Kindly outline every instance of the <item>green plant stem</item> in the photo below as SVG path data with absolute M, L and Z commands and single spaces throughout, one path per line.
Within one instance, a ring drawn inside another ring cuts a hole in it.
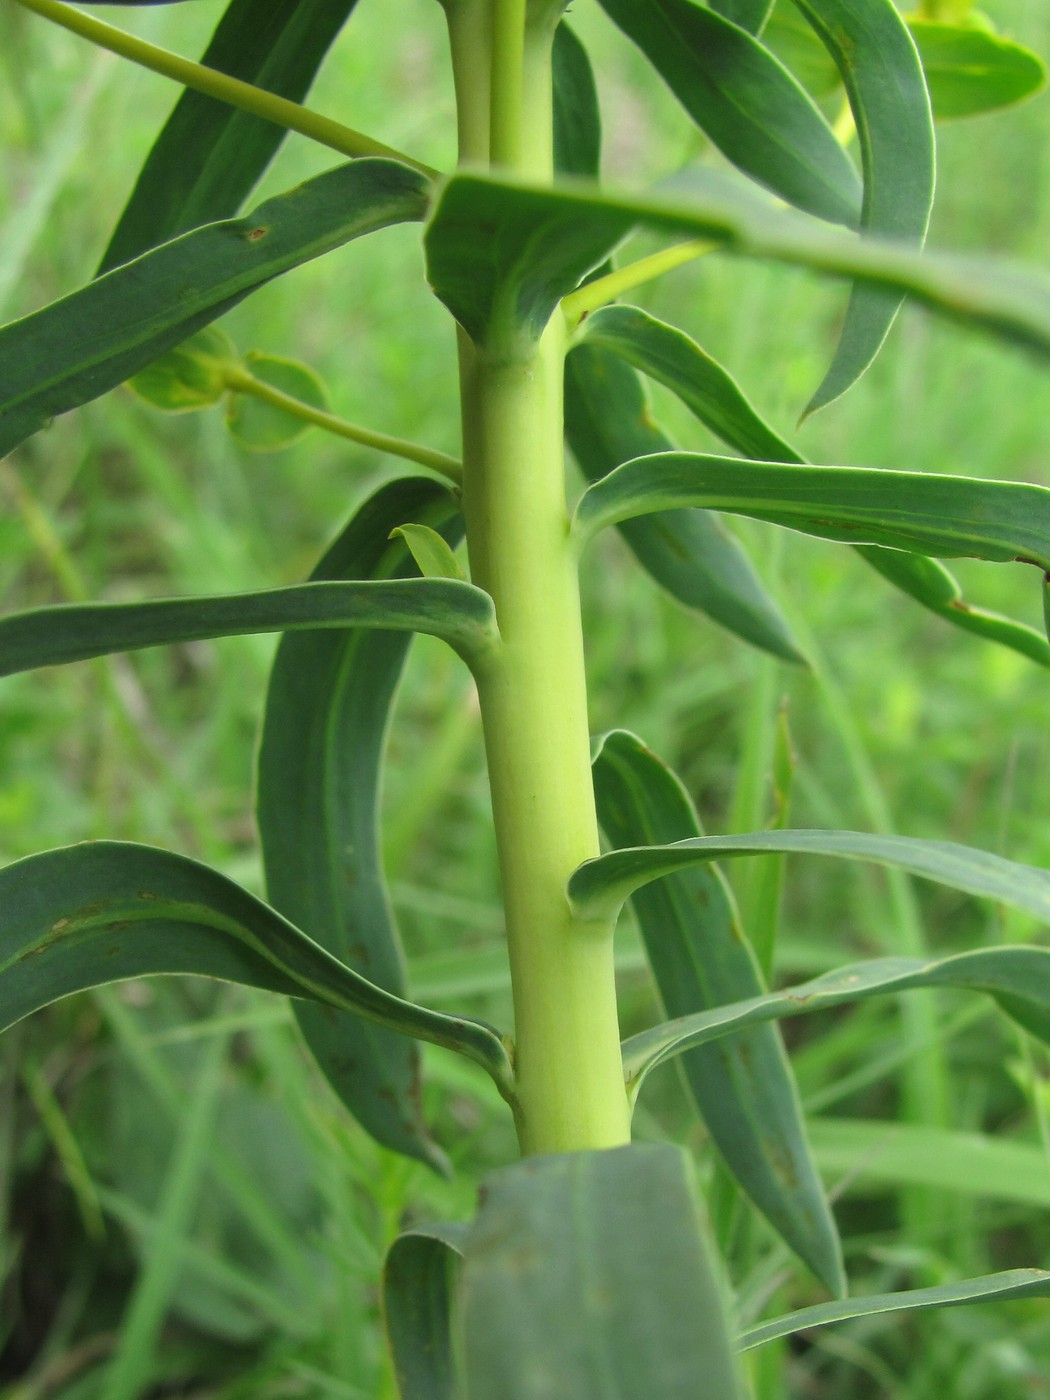
M 477 675 L 501 872 L 513 990 L 519 1141 L 524 1154 L 601 1148 L 628 1142 L 631 1129 L 619 1045 L 611 923 L 579 924 L 572 919 L 564 889 L 574 867 L 599 849 L 590 767 L 586 688 L 577 568 L 569 538 L 564 482 L 562 392 L 564 331 L 557 317 L 535 347 L 497 343 L 474 348 L 460 336 L 464 456 L 463 495 L 472 578 L 494 598 L 504 642 Z M 552 177 L 550 19 L 529 28 L 521 4 L 496 3 L 491 74 L 492 158 L 530 176 Z M 520 27 L 515 36 L 498 33 L 504 24 Z
M 625 292 L 651 281 L 665 273 L 718 249 L 722 244 L 696 238 L 663 250 L 613 271 L 586 284 L 562 299 L 561 306 L 567 327 L 572 332 L 589 313 L 609 303 Z
M 225 373 L 226 384 L 233 391 L 254 397 L 284 411 L 300 420 L 352 441 L 419 464 L 437 473 L 455 485 L 459 484 L 462 474 L 462 464 L 451 456 L 415 443 L 353 424 L 333 414 L 315 407 L 257 378 L 241 367 L 231 367 Z
M 14 0 L 19 4 L 101 47 L 179 83 L 291 130 L 349 157 L 382 156 L 401 161 L 433 179 L 438 172 L 403 153 L 294 102 L 163 49 L 56 0 Z

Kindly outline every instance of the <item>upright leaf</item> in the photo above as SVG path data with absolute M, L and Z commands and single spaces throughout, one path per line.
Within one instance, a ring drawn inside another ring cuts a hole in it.
M 555 33 L 553 52 L 553 117 L 555 166 L 561 175 L 596 176 L 599 170 L 601 141 L 601 122 L 594 75 L 586 49 L 569 25 L 562 20 Z
M 607 13 L 642 50 L 699 127 L 737 168 L 795 206 L 829 221 L 855 226 L 860 216 L 862 191 L 857 171 L 812 100 L 778 59 L 749 33 L 717 12 L 687 0 L 600 0 Z M 750 5 L 752 19 L 759 7 Z
M 318 942 L 392 992 L 402 995 L 405 985 L 403 959 L 383 875 L 378 826 L 382 758 L 391 708 L 409 643 L 407 636 L 346 630 L 284 636 L 270 677 L 258 763 L 257 813 L 269 898 L 286 916 L 309 928 Z M 426 1131 L 421 1112 L 419 1056 L 415 1046 L 382 1030 L 326 1010 L 300 1005 L 295 1012 L 307 1041 L 340 1098 L 369 1132 L 389 1148 L 439 1164 L 441 1160 Z M 389 484 L 366 501 L 314 570 L 313 580 L 399 578 L 418 573 L 403 537 L 390 540 L 391 531 L 407 523 L 428 524 L 455 544 L 463 527 L 448 491 L 430 480 L 408 478 Z
M 151 149 L 98 270 L 102 274 L 191 228 L 236 214 L 286 136 L 281 127 L 197 92 L 185 90 Z M 357 0 L 231 0 L 201 59 L 202 64 L 293 101 L 302 101 L 329 47 Z
M 824 43 L 840 71 L 855 119 L 864 169 L 864 200 L 861 227 L 866 231 L 921 248 L 928 226 L 934 187 L 934 141 L 931 110 L 921 63 L 905 22 L 891 0 L 795 0 Z M 861 284 L 853 289 L 833 363 L 807 407 L 808 413 L 824 406 L 845 392 L 870 365 L 889 331 L 902 299 Z
M 384 1266 L 382 1286 L 384 1324 L 397 1378 L 400 1400 L 456 1400 L 451 1325 L 454 1281 L 466 1236 L 466 1226 L 445 1224 L 419 1227 L 400 1235 L 389 1249 Z
M 607 1151 L 532 1158 L 487 1178 L 480 1210 L 467 1238 L 462 1277 L 460 1329 L 464 1364 L 464 1394 L 475 1400 L 637 1400 L 644 1395 L 667 1400 L 739 1400 L 742 1390 L 726 1328 L 721 1291 L 710 1264 L 687 1159 L 679 1149 L 665 1145 L 635 1145 Z
M 685 1079 L 709 1130 L 735 1179 L 786 1241 L 835 1296 L 845 1292 L 845 1282 L 837 1232 L 807 1141 L 794 1079 L 778 1032 L 768 1026 L 691 1052 L 682 1062 Z M 632 901 L 663 1006 L 672 1018 L 761 995 L 765 990 L 755 957 L 739 926 L 732 896 L 715 865 L 680 873 L 637 892 Z M 634 736 L 620 731 L 602 737 L 593 763 L 599 821 L 614 846 L 663 844 L 701 835 L 699 823 L 689 797 L 672 772 Z
M 368 158 L 339 166 L 263 203 L 247 217 L 209 225 L 184 235 L 111 272 L 65 298 L 0 329 L 0 362 L 5 366 L 0 398 L 0 457 L 56 416 L 103 394 L 218 317 L 263 283 L 348 241 L 391 224 L 421 219 L 427 206 L 427 180 L 408 167 L 386 159 Z

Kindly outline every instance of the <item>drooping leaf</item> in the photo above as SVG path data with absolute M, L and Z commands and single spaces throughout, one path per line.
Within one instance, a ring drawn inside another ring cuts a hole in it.
M 283 141 L 286 132 L 279 126 L 188 89 L 181 96 L 151 150 L 98 269 L 105 272 L 194 227 L 235 215 Z M 231 0 L 201 60 L 204 65 L 294 101 L 302 101 L 331 43 L 354 7 L 355 0 Z
M 855 226 L 861 214 L 862 189 L 858 173 L 817 107 L 780 61 L 748 32 L 716 11 L 685 0 L 600 0 L 609 16 L 642 50 L 695 122 L 736 167 L 793 205 L 826 220 Z
M 601 122 L 594 76 L 586 49 L 569 25 L 562 20 L 555 33 L 552 56 L 553 70 L 553 119 L 555 167 L 562 175 L 596 176 L 600 166 Z
M 618 305 L 600 309 L 583 322 L 583 344 L 608 350 L 672 390 L 711 431 L 747 457 L 803 465 L 806 460 L 764 422 L 729 373 L 683 332 L 634 307 Z M 891 583 L 946 620 L 963 629 L 1012 648 L 1043 665 L 1050 666 L 1050 642 L 1036 629 L 964 602 L 958 583 L 944 566 L 931 559 L 882 548 L 859 546 L 856 552 Z M 656 433 L 637 436 L 638 455 L 671 450 L 671 444 Z M 618 526 L 622 531 L 644 523 L 644 518 Z M 607 416 L 615 415 L 615 404 L 607 403 Z
M 926 77 L 935 118 L 942 121 L 978 115 L 1018 103 L 1041 89 L 1046 81 L 1046 66 L 1039 56 L 1018 43 L 995 34 L 983 27 L 929 22 L 914 17 L 908 19 L 908 26 L 918 48 Z
M 162 973 L 187 973 L 219 978 L 340 1008 L 408 1036 L 443 1044 L 477 1061 L 504 1084 L 509 1084 L 509 1066 L 499 1034 L 483 1023 L 427 1010 L 392 995 L 345 966 L 271 908 L 217 872 L 190 859 L 147 846 L 99 841 L 58 849 L 20 860 L 0 870 L 0 1029 L 65 995 L 115 981 Z
M 264 203 L 247 217 L 209 225 L 184 235 L 107 274 L 69 296 L 0 329 L 0 360 L 6 369 L 0 396 L 0 456 L 4 455 L 55 416 L 105 393 L 217 318 L 263 283 L 348 241 L 391 224 L 421 219 L 427 204 L 427 183 L 423 176 L 392 160 L 368 158 L 342 165 Z
M 712 1011 L 686 1016 L 632 1036 L 623 1045 L 625 1075 L 631 1095 L 636 1094 L 647 1074 L 660 1063 L 698 1045 L 705 1044 L 745 1027 L 774 1018 L 785 1018 L 882 995 L 920 989 L 951 988 L 974 990 L 989 994 L 1017 1022 L 1042 1041 L 1050 1043 L 1050 950 L 1036 947 L 1003 947 L 977 950 L 937 960 L 891 957 L 852 964 L 809 982 Z
M 793 1333 L 850 1319 L 900 1312 L 1025 1298 L 1050 1296 L 1050 1272 L 1033 1268 L 1010 1270 L 955 1282 L 910 1290 L 850 1299 L 811 1306 L 748 1329 L 740 1335 L 738 1344 L 741 1350 L 748 1350 Z
M 298 441 L 311 426 L 299 417 L 251 394 L 242 392 L 231 395 L 226 416 L 226 423 L 232 435 L 242 447 L 259 452 L 277 451 Z M 326 389 L 316 372 L 302 362 L 258 352 L 249 352 L 245 359 L 245 366 L 252 377 L 316 409 L 326 412 L 331 411 Z
M 778 1030 L 768 1025 L 689 1053 L 681 1062 L 686 1081 L 712 1137 L 737 1181 L 775 1228 L 835 1296 L 845 1292 L 845 1281 L 837 1232 L 819 1176 L 810 1155 L 795 1083 Z M 632 901 L 664 1009 L 672 1018 L 761 995 L 765 989 L 755 958 L 738 922 L 732 896 L 715 865 L 683 872 L 637 892 Z M 619 730 L 600 739 L 593 767 L 599 822 L 615 846 L 668 843 L 701 834 L 693 804 L 673 773 L 633 735 Z
M 454 1276 L 463 1250 L 468 1227 L 456 1223 L 417 1227 L 397 1237 L 387 1253 L 382 1280 L 383 1313 L 386 1333 L 397 1379 L 400 1400 L 454 1400 L 455 1390 L 451 1327 Z
M 165 599 L 142 603 L 69 604 L 40 607 L 0 617 L 0 675 L 168 643 L 264 632 L 363 628 L 402 632 L 423 632 L 443 638 L 464 656 L 478 655 L 495 636 L 494 611 L 488 595 L 466 582 L 447 579 L 407 579 L 384 582 L 316 582 L 250 593 Z
M 199 410 L 220 402 L 227 388 L 226 371 L 240 360 L 231 338 L 217 325 L 212 324 L 152 362 L 128 381 L 128 387 L 152 406 L 166 412 L 178 413 Z
M 692 510 L 667 512 L 623 522 L 619 530 L 642 565 L 659 584 L 684 605 L 698 610 L 743 639 L 791 663 L 804 660 L 778 607 L 763 586 L 742 547 L 711 512 Z M 605 349 L 585 342 L 568 355 L 565 374 L 565 421 L 567 440 L 587 480 L 598 481 L 635 454 L 671 451 L 673 445 L 653 422 L 645 392 L 636 372 Z
M 643 1395 L 668 1400 L 738 1400 L 742 1392 L 726 1328 L 721 1292 L 709 1262 L 688 1161 L 677 1147 L 649 1144 L 528 1159 L 486 1179 L 481 1208 L 467 1238 L 461 1281 L 461 1320 L 464 1392 L 472 1400 L 548 1400 L 571 1395 L 576 1400 L 636 1400 Z
M 824 43 L 840 71 L 853 112 L 860 145 L 864 175 L 864 199 L 861 227 L 866 231 L 919 248 L 925 240 L 933 200 L 935 167 L 932 115 L 921 62 L 904 20 L 892 0 L 795 0 Z M 853 289 L 836 352 L 827 374 L 808 405 L 807 413 L 823 407 L 845 392 L 867 369 L 885 340 L 902 298 L 863 284 Z
M 393 993 L 405 994 L 403 959 L 383 874 L 378 828 L 382 757 L 391 709 L 410 640 L 405 634 L 345 630 L 284 635 L 279 646 L 269 683 L 258 762 L 257 813 L 269 900 L 289 918 L 310 930 L 319 943 Z M 337 1094 L 362 1125 L 387 1147 L 441 1165 L 422 1118 L 419 1057 L 415 1046 L 379 1027 L 317 1008 L 296 1006 L 297 1019 L 311 1049 Z M 384 486 L 360 508 L 312 573 L 315 582 L 366 578 L 372 588 L 417 572 L 403 538 L 390 540 L 390 532 L 407 522 L 425 523 L 456 544 L 462 532 L 461 517 L 448 491 L 430 480 L 409 477 Z

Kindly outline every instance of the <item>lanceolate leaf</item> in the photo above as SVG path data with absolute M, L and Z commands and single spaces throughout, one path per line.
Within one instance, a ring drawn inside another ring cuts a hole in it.
M 510 1069 L 499 1035 L 483 1023 L 430 1011 L 393 996 L 343 965 L 275 911 L 215 871 L 186 858 L 146 846 L 114 842 L 91 842 L 30 857 L 0 869 L 0 1029 L 67 994 L 114 981 L 160 973 L 191 973 L 237 982 L 337 1007 L 410 1036 L 444 1044 L 477 1061 L 506 1086 Z
M 441 637 L 466 657 L 478 657 L 496 636 L 494 614 L 489 596 L 467 583 L 448 579 L 409 579 L 387 582 L 317 582 L 250 593 L 155 600 L 144 603 L 71 604 L 38 608 L 0 618 L 0 675 L 167 643 L 254 633 L 360 627 L 401 632 L 422 632 Z
M 737 635 L 786 661 L 798 663 L 804 659 L 794 643 L 787 624 L 773 599 L 766 591 L 743 549 L 712 512 L 678 509 L 620 523 L 619 530 L 648 573 L 678 601 L 699 611 Z M 569 353 L 565 367 L 565 422 L 568 442 L 584 475 L 594 483 L 632 456 L 672 450 L 673 445 L 653 422 L 644 389 L 635 371 L 601 346 L 585 343 Z
M 792 204 L 818 217 L 854 226 L 861 213 L 861 182 L 854 166 L 812 100 L 767 48 L 716 11 L 685 0 L 600 0 L 607 13 L 643 51 L 696 123 L 738 168 Z
M 803 465 L 806 460 L 763 421 L 730 374 L 683 332 L 634 307 L 618 305 L 600 309 L 583 322 L 583 344 L 609 350 L 671 389 L 710 430 L 747 457 Z M 1021 652 L 1045 666 L 1050 666 L 1050 644 L 1042 633 L 1026 625 L 964 603 L 959 585 L 944 566 L 928 558 L 892 550 L 860 546 L 857 553 L 890 582 L 951 623 Z M 656 433 L 637 436 L 638 454 L 670 450 L 672 445 Z M 643 518 L 619 525 L 622 532 L 645 523 Z M 612 415 L 616 408 L 610 403 L 607 412 Z
M 465 1382 L 462 1393 L 472 1400 L 549 1400 L 556 1396 L 617 1400 L 658 1397 L 662 1400 L 739 1400 L 742 1392 L 726 1327 L 720 1288 L 709 1261 L 687 1158 L 679 1149 L 665 1145 L 636 1145 L 604 1151 L 531 1158 L 486 1179 L 481 1208 L 467 1238 L 461 1285 L 461 1331 Z
M 185 90 L 151 150 L 99 267 L 102 274 L 191 228 L 236 214 L 286 135 L 281 127 L 191 90 Z M 231 0 L 200 62 L 207 66 L 296 102 L 303 99 L 331 43 L 354 7 L 355 0 Z
M 919 989 L 951 988 L 981 991 L 991 995 L 1009 1015 L 1042 1041 L 1050 1043 L 1050 950 L 1031 947 L 1000 947 L 959 954 L 936 961 L 893 957 L 852 964 L 813 981 L 711 1011 L 679 1018 L 629 1038 L 623 1045 L 625 1075 L 630 1092 L 635 1095 L 648 1072 L 667 1059 L 751 1025 L 774 1018 L 785 1018 L 881 995 Z
M 873 1295 L 811 1306 L 748 1329 L 737 1339 L 740 1350 L 747 1350 L 800 1331 L 854 1318 L 983 1302 L 999 1302 L 1025 1298 L 1050 1296 L 1050 1272 L 1038 1269 L 1015 1269 L 985 1276 L 934 1286 L 879 1295 Z
M 423 218 L 427 201 L 427 183 L 422 176 L 397 162 L 369 157 L 340 166 L 260 205 L 250 216 L 197 229 L 100 278 L 75 293 L 0 330 L 0 362 L 5 367 L 0 398 L 0 456 L 7 453 L 56 415 L 98 397 L 222 314 L 263 283 L 350 240 L 391 224 Z
M 907 23 L 921 55 L 935 118 L 946 120 L 976 115 L 1017 103 L 1042 88 L 1046 80 L 1046 68 L 1041 58 L 1026 48 L 976 25 L 955 25 L 912 18 Z
M 410 638 L 387 631 L 344 630 L 286 635 L 279 645 L 269 685 L 259 757 L 257 812 L 269 898 L 274 905 L 344 961 L 393 993 L 404 995 L 406 973 L 383 876 L 378 829 L 381 765 L 388 720 Z M 341 1099 L 369 1132 L 388 1147 L 439 1164 L 441 1160 L 426 1131 L 421 1112 L 419 1056 L 415 1046 L 381 1028 L 319 1008 L 297 1006 L 297 1018 L 312 1051 Z M 408 523 L 428 525 L 454 544 L 462 532 L 461 518 L 447 490 L 430 480 L 408 478 L 386 485 L 361 507 L 313 572 L 314 583 L 351 578 L 373 580 L 364 586 L 390 588 L 389 580 L 417 573 L 404 539 L 389 539 L 392 530 Z M 394 587 L 418 587 L 418 579 Z
M 597 176 L 600 164 L 601 122 L 594 76 L 586 48 L 564 20 L 556 29 L 553 48 L 553 117 L 555 165 L 560 174 L 582 176 Z
M 455 1392 L 451 1331 L 451 1318 L 454 1282 L 467 1231 L 466 1225 L 421 1226 L 399 1236 L 388 1251 L 383 1272 L 383 1316 L 401 1400 L 454 1400 Z
M 846 1291 L 839 1240 L 818 1173 L 810 1155 L 794 1080 L 778 1031 L 766 1026 L 691 1052 L 682 1062 L 686 1081 L 713 1138 L 735 1178 L 786 1241 L 836 1296 Z M 635 893 L 633 904 L 665 1011 L 673 1018 L 763 994 L 765 989 L 752 951 L 739 926 L 732 896 L 714 864 L 678 874 Z M 700 835 L 699 824 L 689 797 L 672 772 L 633 735 L 620 731 L 602 737 L 593 764 L 599 820 L 609 840 L 618 846 L 676 841 Z
M 925 239 L 934 192 L 934 140 L 931 110 L 920 59 L 902 17 L 891 0 L 795 0 L 817 32 L 840 70 L 854 115 L 861 151 L 864 174 L 863 230 L 919 247 Z M 837 350 L 827 374 L 808 405 L 808 412 L 821 408 L 846 391 L 872 362 L 887 334 L 902 299 L 863 284 L 853 290 Z

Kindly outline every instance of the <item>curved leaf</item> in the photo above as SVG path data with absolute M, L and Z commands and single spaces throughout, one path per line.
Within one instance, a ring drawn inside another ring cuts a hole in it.
M 665 1060 L 753 1024 L 776 1018 L 785 1018 L 882 995 L 920 989 L 951 988 L 986 992 L 1017 1022 L 1042 1041 L 1050 1043 L 1050 950 L 1031 947 L 1001 947 L 971 951 L 937 960 L 891 957 L 852 964 L 803 984 L 710 1011 L 680 1018 L 630 1037 L 623 1045 L 625 1078 L 633 1097 L 647 1074 Z
M 845 84 L 859 137 L 864 175 L 862 230 L 918 247 L 924 242 L 933 201 L 935 170 L 932 115 L 922 65 L 906 24 L 891 0 L 795 0 L 831 54 Z M 853 289 L 833 362 L 806 409 L 808 414 L 838 398 L 862 375 L 879 351 L 899 308 L 902 298 L 861 284 Z
M 465 657 L 477 659 L 496 638 L 494 612 L 489 596 L 468 583 L 441 579 L 407 579 L 388 582 L 316 582 L 249 593 L 158 600 L 142 603 L 71 604 L 42 607 L 0 617 L 0 675 L 162 644 L 235 635 L 306 629 L 363 628 L 426 633 L 440 637 Z
M 155 360 L 127 381 L 127 387 L 153 407 L 171 413 L 197 411 L 219 403 L 227 391 L 227 373 L 230 367 L 239 364 L 239 355 L 231 339 L 221 327 L 213 324 L 200 331 Z
M 382 871 L 378 826 L 382 756 L 393 698 L 411 639 L 403 634 L 354 630 L 285 634 L 279 645 L 269 683 L 258 761 L 257 816 L 270 901 L 333 953 L 397 996 L 406 992 L 403 960 Z M 296 1006 L 297 1020 L 314 1055 L 345 1106 L 384 1146 L 441 1165 L 443 1160 L 428 1136 L 422 1115 L 417 1047 L 377 1026 L 308 1006 Z M 449 492 L 433 481 L 410 477 L 386 485 L 364 503 L 314 570 L 314 583 L 349 578 L 374 580 L 364 586 L 390 588 L 388 580 L 417 573 L 404 538 L 390 539 L 391 531 L 408 522 L 430 525 L 454 545 L 462 533 L 462 520 Z M 394 586 L 417 587 L 419 579 Z
M 1018 103 L 1041 89 L 1046 83 L 1046 66 L 1038 55 L 1023 46 L 975 25 L 956 25 L 926 21 L 912 17 L 907 24 L 921 56 L 935 118 L 942 121 L 978 115 Z
M 224 979 L 340 1008 L 406 1035 L 445 1045 L 478 1062 L 504 1086 L 509 1084 L 510 1067 L 499 1034 L 483 1023 L 430 1011 L 393 996 L 346 967 L 278 913 L 217 872 L 190 859 L 147 846 L 98 841 L 51 851 L 15 862 L 0 871 L 0 1029 L 63 996 L 114 981 L 162 973 L 188 973 Z
M 685 606 L 702 611 L 714 621 L 749 642 L 791 663 L 805 662 L 778 607 L 763 586 L 744 550 L 712 512 L 680 509 L 622 522 L 618 528 L 636 557 L 655 581 Z M 672 450 L 672 444 L 653 422 L 645 390 L 634 371 L 601 346 L 584 343 L 568 354 L 565 373 L 565 426 L 568 443 L 585 477 L 595 483 L 629 458 L 639 454 Z
M 618 305 L 597 310 L 582 324 L 583 345 L 605 348 L 672 390 L 712 432 L 749 458 L 804 465 L 806 460 L 763 421 L 730 374 L 685 333 L 634 307 Z M 1045 636 L 1031 627 L 965 603 L 959 585 L 944 566 L 926 557 L 859 545 L 856 552 L 889 581 L 947 621 L 963 629 L 1012 648 L 1043 665 L 1050 666 L 1050 644 Z M 637 435 L 638 456 L 672 449 L 670 443 L 656 432 Z M 622 531 L 644 523 L 644 518 L 618 526 Z M 613 414 L 616 407 L 610 402 L 606 412 Z
M 838 1236 L 818 1172 L 810 1155 L 795 1082 L 777 1029 L 765 1026 L 691 1052 L 682 1062 L 686 1083 L 713 1138 L 735 1178 L 784 1239 L 835 1296 L 846 1291 Z M 732 896 L 715 865 L 680 873 L 634 894 L 633 905 L 664 1010 L 673 1018 L 762 994 L 765 990 L 755 957 L 739 926 Z M 660 844 L 700 835 L 694 807 L 675 775 L 633 735 L 619 730 L 600 739 L 593 766 L 599 820 L 608 838 L 618 846 L 645 843 Z
M 672 1146 L 647 1144 L 529 1159 L 485 1179 L 480 1210 L 467 1238 L 461 1281 L 461 1327 L 465 1393 L 472 1400 L 544 1400 L 564 1396 L 624 1400 L 650 1396 L 666 1400 L 738 1400 L 743 1395 L 725 1320 L 721 1290 L 709 1260 L 689 1163 L 683 1152 Z
M 823 219 L 854 226 L 860 218 L 862 189 L 857 171 L 813 101 L 779 60 L 749 33 L 716 11 L 685 0 L 601 0 L 603 8 L 648 58 L 691 117 L 735 166 L 788 202 Z
M 422 218 L 427 204 L 427 182 L 420 174 L 394 161 L 367 157 L 336 168 L 260 205 L 248 216 L 197 229 L 107 274 L 67 297 L 0 329 L 0 359 L 6 370 L 0 397 L 0 457 L 53 418 L 106 392 L 215 319 L 263 283 L 350 240 L 389 225 Z
M 850 1319 L 906 1311 L 964 1305 L 983 1302 L 1050 1296 L 1050 1272 L 1031 1268 L 1011 1270 L 951 1283 L 879 1295 L 873 1295 L 811 1306 L 748 1329 L 739 1336 L 738 1345 L 741 1350 L 747 1350 L 800 1331 Z
M 443 1224 L 417 1227 L 399 1236 L 390 1247 L 385 1260 L 382 1283 L 383 1314 L 387 1338 L 394 1365 L 400 1400 L 454 1400 L 455 1388 L 451 1336 L 451 1318 L 454 1280 L 465 1242 L 467 1226 Z
M 287 134 L 280 126 L 188 89 L 180 97 L 148 155 L 128 203 L 111 238 L 99 268 L 101 274 L 194 227 L 236 214 Z M 201 59 L 201 64 L 294 101 L 302 101 L 329 47 L 357 0 L 231 0 Z
M 226 415 L 226 424 L 231 434 L 240 445 L 250 451 L 267 452 L 280 450 L 298 441 L 311 426 L 300 417 L 248 393 L 235 392 L 230 395 Z M 244 367 L 253 378 L 321 412 L 330 412 L 327 390 L 319 376 L 308 366 L 296 360 L 250 351 L 244 359 Z

